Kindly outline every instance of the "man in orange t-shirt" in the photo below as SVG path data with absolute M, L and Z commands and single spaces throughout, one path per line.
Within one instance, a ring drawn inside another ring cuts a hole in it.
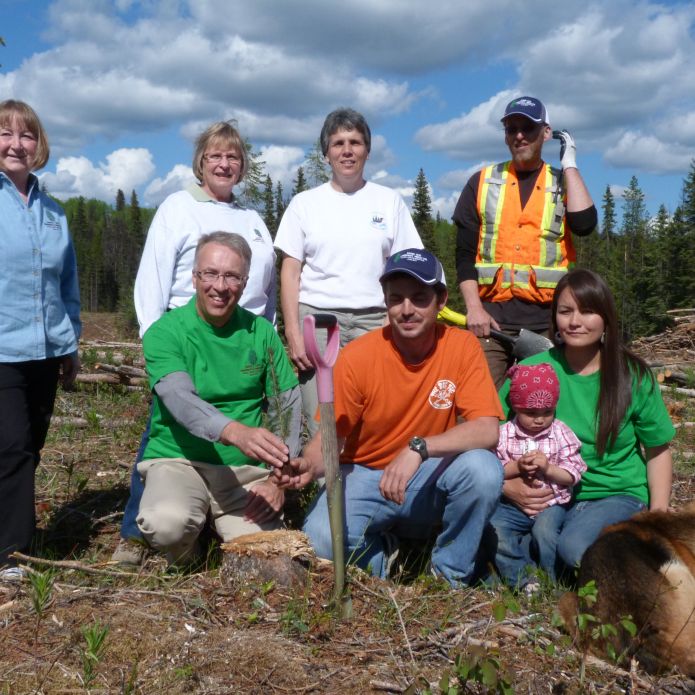
M 428 538 L 434 529 L 440 528 L 432 554 L 432 570 L 455 586 L 471 582 L 481 534 L 499 498 L 503 479 L 502 465 L 488 449 L 496 447 L 501 408 L 481 347 L 470 332 L 437 324 L 436 317 L 448 298 L 440 262 L 425 249 L 406 249 L 389 258 L 381 279 L 390 325 L 358 338 L 341 351 L 334 372 L 335 412 L 346 508 L 346 557 L 383 578 L 388 575 L 390 537 Z M 333 557 L 325 489 L 317 496 L 303 526 L 319 557 Z M 296 475 L 281 481 L 290 487 L 301 487 L 324 474 L 320 432 L 307 444 L 303 456 L 291 462 Z

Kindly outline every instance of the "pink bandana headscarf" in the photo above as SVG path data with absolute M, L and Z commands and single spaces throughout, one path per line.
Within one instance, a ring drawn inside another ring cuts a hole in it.
M 511 380 L 510 391 L 510 400 L 513 408 L 542 409 L 555 407 L 559 398 L 560 388 L 556 373 L 551 365 L 547 363 L 542 363 L 535 365 L 515 365 L 511 367 L 507 374 Z

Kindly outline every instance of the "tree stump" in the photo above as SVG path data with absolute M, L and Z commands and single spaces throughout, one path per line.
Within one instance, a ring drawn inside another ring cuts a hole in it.
M 276 530 L 244 535 L 222 545 L 223 557 L 220 572 L 220 578 L 223 583 L 235 589 L 245 588 L 252 584 L 264 584 L 272 581 L 278 586 L 288 588 L 305 584 L 309 571 L 317 559 L 305 534 L 298 531 Z

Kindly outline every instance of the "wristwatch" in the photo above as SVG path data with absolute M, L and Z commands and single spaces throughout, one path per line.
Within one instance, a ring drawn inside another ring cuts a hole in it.
M 420 455 L 422 461 L 425 461 L 429 456 L 427 448 L 425 439 L 418 436 L 414 436 L 409 442 L 409 448 L 416 452 Z

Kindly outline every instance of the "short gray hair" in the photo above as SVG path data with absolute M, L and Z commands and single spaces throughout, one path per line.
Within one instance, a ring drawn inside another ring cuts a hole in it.
M 224 246 L 237 253 L 244 262 L 246 267 L 245 273 L 248 275 L 251 262 L 252 252 L 248 243 L 240 234 L 222 231 L 216 231 L 201 236 L 196 247 L 194 259 L 194 269 L 197 269 L 198 258 L 202 248 L 211 243 L 216 243 Z
M 330 137 L 338 131 L 342 129 L 349 130 L 357 130 L 363 137 L 368 154 L 371 149 L 371 131 L 363 115 L 353 109 L 341 107 L 328 114 L 323 125 L 320 136 L 320 142 L 323 155 L 326 156 L 328 151 Z

